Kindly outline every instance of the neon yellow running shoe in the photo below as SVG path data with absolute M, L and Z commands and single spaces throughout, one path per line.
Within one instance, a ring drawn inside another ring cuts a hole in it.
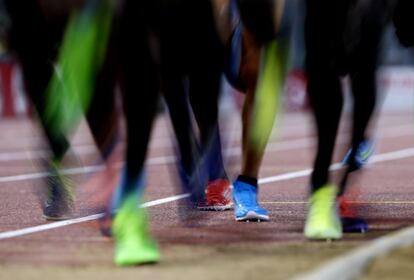
M 318 240 L 331 239 L 338 239 L 342 238 L 342 226 L 339 217 L 336 203 L 337 187 L 333 185 L 325 185 L 311 195 L 310 202 L 304 233 L 306 238 Z
M 137 207 L 137 203 L 136 196 L 133 195 L 125 201 L 123 205 L 116 214 L 113 225 L 113 233 L 115 241 L 115 254 L 114 261 L 117 266 L 129 266 L 159 262 L 160 254 L 156 243 L 151 236 L 148 227 L 148 217 L 145 209 Z

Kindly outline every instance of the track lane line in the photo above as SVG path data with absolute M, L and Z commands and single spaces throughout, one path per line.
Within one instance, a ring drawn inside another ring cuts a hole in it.
M 315 138 L 309 137 L 311 138 L 304 138 L 296 140 L 289 140 L 276 143 L 270 143 L 267 147 L 266 152 L 284 151 L 310 147 L 314 145 Z M 35 172 L 37 173 L 22 174 L 18 175 L 4 176 L 0 177 L 0 183 L 20 181 L 44 178 L 49 174 L 46 172 Z M 92 166 L 69 168 L 62 169 L 62 173 L 66 175 L 75 175 L 86 174 L 104 170 L 104 165 L 94 165 Z M 155 165 L 170 164 L 176 162 L 176 156 L 162 156 L 160 157 L 156 157 L 148 158 L 146 162 L 147 165 Z M 306 176 L 311 173 L 311 169 L 307 169 L 299 171 L 285 174 L 286 180 L 293 176 Z M 399 137 L 412 134 L 411 132 L 407 133 L 393 127 L 394 133 L 387 136 L 384 136 L 380 139 L 387 138 Z M 225 150 L 226 156 L 235 156 L 241 154 L 241 150 L 238 146 L 237 148 L 229 148 Z M 331 170 L 339 170 L 342 164 L 339 163 L 332 165 Z M 269 179 L 271 183 L 272 177 L 262 179 L 259 183 L 266 184 Z M 82 148 L 86 152 L 90 152 L 93 148 L 88 145 Z M 342 144 L 346 142 L 344 138 L 339 138 L 336 144 Z M 371 162 L 375 162 L 375 159 L 380 155 L 374 155 Z M 42 154 L 43 152 L 39 150 L 38 155 Z M 122 161 L 117 165 L 122 166 Z M 1 152 L 0 154 L 0 162 L 1 160 Z M 404 150 L 401 151 L 404 155 Z M 402 133 L 397 133 L 399 131 Z
M 290 150 L 301 148 L 306 148 L 315 146 L 317 138 L 310 136 L 303 136 L 296 139 L 280 141 L 281 142 L 271 142 L 267 145 L 266 152 Z M 4 152 L 0 152 L 0 162 L 17 161 L 19 160 L 44 158 L 50 154 L 49 150 L 45 149 L 35 151 L 24 151 Z M 413 135 L 412 125 L 405 124 L 396 126 L 380 129 L 380 134 L 383 134 L 381 139 L 388 138 L 395 138 Z M 96 146 L 92 144 L 81 145 L 73 146 L 73 150 L 76 155 L 89 155 L 98 153 Z M 151 165 L 166 164 L 175 162 L 175 156 L 164 156 L 160 157 L 156 157 L 150 158 L 148 164 Z M 241 149 L 238 147 L 225 148 L 224 152 L 226 156 L 234 156 L 241 155 Z M 341 132 L 338 136 L 337 144 L 344 144 L 348 142 L 347 138 L 342 136 L 348 135 L 350 132 Z
M 44 231 L 56 228 L 58 228 L 74 224 L 77 224 L 98 219 L 104 214 L 102 213 L 92 215 L 68 220 L 64 221 L 54 222 L 47 224 L 37 226 L 29 227 L 22 229 L 9 231 L 0 233 L 0 240 L 8 239 L 21 236 Z M 414 156 L 414 147 L 410 148 L 373 156 L 372 162 L 383 162 L 412 157 Z M 287 173 L 260 179 L 258 184 L 267 184 L 273 182 L 283 181 L 308 176 L 312 169 L 305 169 L 305 170 Z M 151 207 L 183 199 L 189 196 L 189 194 L 181 194 L 144 203 L 141 207 Z M 342 165 L 341 163 L 336 163 L 331 166 L 331 170 L 339 169 Z
M 357 201 L 351 201 L 347 200 L 348 205 L 349 204 L 353 204 L 364 205 L 364 204 L 369 205 L 399 205 L 410 204 L 414 204 L 414 201 L 397 201 L 399 200 L 393 201 L 385 201 L 377 200 Z M 297 204 L 298 205 L 305 204 L 309 203 L 306 201 L 261 201 L 260 204 L 281 205 L 293 205 Z
M 0 240 L 8 239 L 21 236 L 49 230 L 66 226 L 97 220 L 103 217 L 105 213 L 99 213 L 97 214 L 89 215 L 87 216 L 63 221 L 53 222 L 37 226 L 29 227 L 22 229 L 0 233 Z M 146 208 L 155 206 L 183 199 L 189 196 L 188 194 L 183 194 L 155 200 L 151 201 L 142 204 L 141 207 Z

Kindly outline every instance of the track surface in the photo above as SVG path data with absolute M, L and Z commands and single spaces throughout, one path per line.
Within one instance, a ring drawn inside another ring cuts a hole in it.
M 414 163 L 414 147 L 412 115 L 408 112 L 397 114 L 383 114 L 378 121 L 376 158 L 377 162 L 365 170 L 351 185 L 353 207 L 370 222 L 370 232 L 366 234 L 347 234 L 342 241 L 330 243 L 322 242 L 308 242 L 303 238 L 302 231 L 306 210 L 308 172 L 314 155 L 315 139 L 312 123 L 307 114 L 285 114 L 278 123 L 278 129 L 268 148 L 261 172 L 260 202 L 270 210 L 271 221 L 264 223 L 239 223 L 234 221 L 232 211 L 199 213 L 192 215 L 189 223 L 183 222 L 181 200 L 149 206 L 154 236 L 159 240 L 164 259 L 160 265 L 123 269 L 115 268 L 112 263 L 113 244 L 111 240 L 100 235 L 96 221 L 85 222 L 15 237 L 5 237 L 4 233 L 20 235 L 18 230 L 45 224 L 36 194 L 43 181 L 39 160 L 44 155 L 40 132 L 30 120 L 2 121 L 0 127 L 2 134 L 0 143 L 0 279 L 48 279 L 52 277 L 60 279 L 101 279 L 150 277 L 154 279 L 225 279 L 233 278 L 246 279 L 285 279 L 307 271 L 329 259 L 376 238 L 414 223 L 414 193 L 412 167 Z M 96 161 L 96 153 L 86 128 L 81 126 L 73 141 L 77 158 L 69 160 L 68 168 L 74 168 L 72 177 L 78 185 L 77 210 L 73 217 L 82 217 L 97 213 L 97 207 L 109 189 L 108 182 L 116 183 L 117 178 L 103 179 L 103 173 L 92 173 L 84 166 L 93 166 Z M 149 154 L 147 201 L 172 197 L 179 193 L 174 175 L 173 150 L 167 121 L 161 116 L 157 121 Z M 240 126 L 235 116 L 225 125 L 225 138 L 232 144 L 226 146 L 229 176 L 235 176 L 239 167 Z M 338 162 L 346 150 L 349 125 L 342 126 L 334 162 Z M 121 147 L 116 154 L 122 154 Z

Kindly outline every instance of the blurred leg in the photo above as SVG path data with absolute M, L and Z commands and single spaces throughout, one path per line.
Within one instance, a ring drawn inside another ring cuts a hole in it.
M 119 113 L 116 107 L 116 103 L 115 88 L 118 76 L 118 41 L 119 37 L 117 26 L 118 22 L 114 21 L 113 26 L 109 40 L 106 55 L 101 68 L 97 74 L 94 91 L 92 95 L 92 99 L 89 107 L 86 113 L 86 118 L 96 145 L 97 145 L 103 159 L 106 160 L 110 155 L 116 143 L 119 126 Z
M 162 18 L 160 31 L 161 49 L 161 67 L 163 91 L 164 97 L 166 102 L 177 141 L 180 160 L 179 166 L 180 171 L 191 177 L 199 158 L 199 149 L 195 133 L 193 129 L 191 112 L 188 95 L 188 89 L 185 82 L 188 66 L 188 54 L 186 53 L 185 36 L 187 36 L 185 30 L 188 23 L 186 19 L 185 1 L 177 1 L 176 3 L 163 6 L 162 11 Z
M 226 177 L 223 161 L 218 121 L 218 102 L 220 91 L 223 55 L 223 47 L 216 29 L 213 13 L 213 8 L 211 2 L 203 0 L 196 3 L 193 1 L 186 1 L 186 8 L 189 22 L 194 23 L 186 28 L 186 36 L 185 40 L 191 48 L 188 50 L 189 72 L 189 95 L 191 104 L 200 132 L 200 142 L 202 154 L 205 158 L 209 172 L 209 180 L 221 179 Z
M 130 0 L 125 3 L 120 24 L 120 54 L 121 86 L 124 96 L 123 100 L 126 122 L 127 139 L 126 162 L 122 181 L 118 189 L 117 205 L 118 211 L 115 215 L 113 226 L 113 231 L 115 239 L 115 256 L 114 260 L 117 265 L 124 266 L 153 262 L 157 262 L 160 256 L 156 244 L 152 239 L 148 227 L 148 219 L 145 209 L 139 208 L 138 204 L 142 203 L 145 184 L 143 176 L 145 159 L 153 121 L 157 109 L 159 88 L 158 65 L 155 61 L 151 47 L 151 43 L 155 38 L 151 36 L 153 30 L 149 25 L 158 17 L 155 9 L 150 5 L 155 3 Z
M 314 115 L 318 137 L 318 146 L 311 181 L 312 192 L 328 183 L 329 179 L 329 167 L 331 163 L 339 121 L 342 108 L 342 93 L 339 76 L 343 70 L 342 57 L 343 57 L 341 36 L 345 19 L 345 15 L 341 20 L 341 16 L 346 14 L 343 10 L 342 2 L 333 3 L 327 0 L 312 1 L 308 0 L 306 4 L 305 37 L 306 51 L 306 67 L 308 78 L 308 92 Z M 332 13 L 325 13 L 325 8 L 331 8 Z
M 45 99 L 45 92 L 53 72 L 53 61 L 56 56 L 57 51 L 56 46 L 60 40 L 61 35 L 64 28 L 65 18 L 47 22 L 43 16 L 43 12 L 35 1 L 7 0 L 5 4 L 11 18 L 12 24 L 12 28 L 10 36 L 12 48 L 16 51 L 21 64 L 24 78 L 25 86 L 30 99 L 33 103 L 39 118 L 48 142 L 53 153 L 53 160 L 60 161 L 68 148 L 69 144 L 63 132 L 53 131 L 47 124 L 44 113 L 46 108 Z
M 309 208 L 304 229 L 305 236 L 310 239 L 338 239 L 342 237 L 342 229 L 336 206 L 337 187 L 329 183 L 329 169 L 332 159 L 335 143 L 342 107 L 342 91 L 339 76 L 346 71 L 346 67 L 342 37 L 346 15 L 346 1 L 310 0 L 306 2 L 305 36 L 306 52 L 306 67 L 308 78 L 308 92 L 315 120 L 318 138 L 318 145 L 311 178 L 311 192 Z
M 372 150 L 369 137 L 367 134 L 367 128 L 370 122 L 375 109 L 376 101 L 376 73 L 380 48 L 380 44 L 384 28 L 389 19 L 389 12 L 385 1 L 374 1 L 367 11 L 363 11 L 361 23 L 358 30 L 359 38 L 358 43 L 350 51 L 350 74 L 354 99 L 353 131 L 351 142 L 351 149 L 349 155 L 347 155 L 347 162 L 349 166 L 349 172 L 360 168 L 367 162 Z

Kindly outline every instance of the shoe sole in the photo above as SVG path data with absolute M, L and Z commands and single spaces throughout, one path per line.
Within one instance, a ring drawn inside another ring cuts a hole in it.
M 341 227 L 340 221 L 337 222 L 340 223 L 336 226 L 314 226 L 310 228 L 306 225 L 305 226 L 304 234 L 307 239 L 312 240 L 337 240 L 342 238 L 343 236 L 342 225 Z
M 305 228 L 304 234 L 307 239 L 312 240 L 336 240 L 341 239 L 343 235 L 342 233 L 342 229 L 341 227 L 337 228 L 328 227 L 324 227 L 314 228 L 313 230 Z
M 201 211 L 224 211 L 231 210 L 233 208 L 233 204 L 227 204 L 229 205 L 225 205 L 217 206 L 219 205 L 213 206 L 197 206 L 197 209 Z
M 362 219 L 361 218 L 347 217 L 341 217 L 342 229 L 344 233 L 364 233 L 368 232 L 369 228 L 367 223 Z
M 158 263 L 160 260 L 160 256 L 158 252 L 146 253 L 143 254 L 138 252 L 136 253 L 128 254 L 120 254 L 115 256 L 114 263 L 118 266 L 124 267 L 127 266 L 149 265 Z
M 249 211 L 245 216 L 241 217 L 236 217 L 236 221 L 254 221 L 258 222 L 263 221 L 269 221 L 269 216 L 267 215 L 262 215 L 257 213 L 253 211 Z
M 305 233 L 305 237 L 310 240 L 338 240 L 342 238 L 342 233 L 338 234 L 337 232 L 316 232 L 314 233 Z
M 45 220 L 50 221 L 60 221 L 67 220 L 71 218 L 71 216 L 50 216 L 43 214 L 42 216 Z

